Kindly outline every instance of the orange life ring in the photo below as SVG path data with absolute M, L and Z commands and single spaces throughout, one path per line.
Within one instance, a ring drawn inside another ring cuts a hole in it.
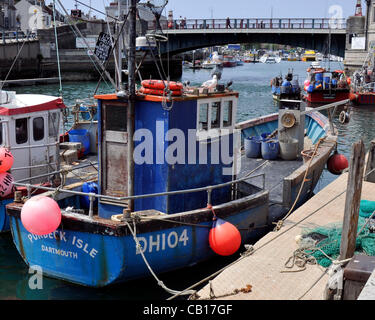
M 164 90 L 153 89 L 141 87 L 139 91 L 140 92 L 144 94 L 150 95 L 154 95 L 161 96 L 166 95 L 166 91 L 165 93 Z M 172 96 L 181 96 L 182 94 L 182 90 L 171 90 Z
M 141 83 L 144 88 L 152 89 L 163 90 L 168 86 L 170 90 L 175 91 L 180 91 L 183 89 L 183 85 L 182 83 L 170 81 L 171 82 L 160 80 L 145 80 Z

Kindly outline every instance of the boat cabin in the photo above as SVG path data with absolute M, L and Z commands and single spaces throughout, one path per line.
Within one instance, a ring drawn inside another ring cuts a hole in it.
M 226 90 L 220 93 L 193 94 L 176 97 L 169 100 L 162 96 L 150 95 L 139 95 L 136 101 L 134 118 L 135 122 L 134 134 L 130 135 L 127 128 L 128 104 L 127 99 L 120 99 L 115 95 L 107 95 L 95 96 L 98 100 L 98 112 L 100 116 L 98 129 L 99 139 L 99 194 L 116 197 L 128 197 L 129 183 L 133 184 L 134 195 L 144 195 L 191 189 L 228 182 L 233 178 L 233 158 L 234 150 L 240 149 L 240 133 L 238 141 L 234 138 L 234 128 L 238 94 Z M 168 214 L 187 211 L 207 206 L 207 191 L 155 197 L 135 200 L 133 211 L 155 210 Z M 128 201 L 110 201 L 100 199 L 98 213 L 100 217 L 109 218 L 113 215 L 122 213 L 128 206 Z M 214 203 L 222 203 L 230 200 L 230 190 L 226 188 L 213 190 L 211 197 Z M 134 156 L 128 153 L 129 136 L 134 136 Z M 128 161 L 133 161 L 134 169 L 134 179 L 130 182 L 128 168 Z
M 11 173 L 15 181 L 48 173 L 58 170 L 59 164 L 59 152 L 58 147 L 62 116 L 61 113 L 65 106 L 60 98 L 49 96 L 33 94 L 18 94 L 8 91 L 0 91 L 0 145 L 9 149 L 14 157 L 14 162 Z M 39 183 L 38 179 L 32 179 L 31 183 Z

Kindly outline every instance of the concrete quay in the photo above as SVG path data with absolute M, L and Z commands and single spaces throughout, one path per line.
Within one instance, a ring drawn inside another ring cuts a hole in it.
M 291 269 L 285 268 L 285 264 L 298 248 L 296 238 L 306 228 L 313 228 L 343 221 L 348 176 L 346 172 L 326 187 L 293 213 L 285 220 L 284 225 L 278 232 L 271 232 L 253 245 L 253 253 L 229 267 L 198 292 L 199 299 L 236 300 L 323 300 L 325 287 L 328 280 L 327 269 L 315 264 L 306 264 L 305 271 L 295 266 Z M 362 199 L 375 201 L 375 183 L 363 182 Z M 363 295 L 363 299 L 368 296 L 375 297 L 375 285 L 368 289 L 372 294 Z M 375 279 L 375 274 L 371 278 Z M 371 281 L 374 285 L 375 280 Z M 367 287 L 372 286 L 368 283 Z

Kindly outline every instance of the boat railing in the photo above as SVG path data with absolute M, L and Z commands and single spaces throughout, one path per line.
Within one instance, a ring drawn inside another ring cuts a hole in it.
M 116 197 L 105 195 L 98 194 L 94 193 L 88 193 L 80 191 L 65 189 L 60 187 L 56 188 L 39 185 L 34 185 L 29 183 L 15 182 L 12 184 L 17 187 L 25 187 L 27 191 L 27 198 L 30 199 L 32 189 L 37 190 L 41 190 L 53 192 L 58 193 L 64 193 L 72 195 L 83 196 L 88 197 L 90 202 L 88 215 L 90 219 L 93 219 L 94 211 L 94 203 L 95 199 L 120 202 L 122 201 L 159 197 L 164 196 L 168 196 L 206 191 L 207 193 L 207 204 L 211 205 L 211 196 L 213 190 L 223 188 L 229 186 L 236 186 L 240 183 L 252 179 L 262 177 L 262 186 L 261 190 L 265 190 L 265 173 L 260 173 L 255 175 L 247 175 L 241 178 L 224 183 L 220 184 L 197 188 L 157 193 L 141 195 L 121 197 Z M 81 214 L 86 216 L 87 215 L 77 212 L 77 214 Z M 34 179 L 35 177 L 31 178 Z
M 374 92 L 375 90 L 375 82 L 369 82 L 371 83 L 367 83 L 358 87 L 357 89 L 356 87 L 356 91 L 359 90 L 357 91 L 364 92 Z

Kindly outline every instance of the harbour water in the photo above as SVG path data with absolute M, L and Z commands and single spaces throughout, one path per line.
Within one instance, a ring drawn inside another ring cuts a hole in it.
M 171 296 L 159 287 L 154 278 L 131 282 L 106 288 L 94 289 L 74 285 L 61 281 L 43 277 L 43 289 L 31 289 L 29 285 L 34 273 L 29 273 L 29 269 L 25 264 L 12 243 L 11 234 L 0 235 L 0 299 L 89 299 L 160 300 Z M 225 83 L 233 81 L 232 88 L 240 93 L 237 117 L 237 122 L 275 112 L 277 111 L 277 107 L 272 98 L 270 84 L 272 78 L 281 74 L 284 76 L 290 68 L 299 76 L 299 80 L 301 87 L 306 77 L 306 70 L 310 63 L 298 62 L 282 62 L 278 64 L 247 64 L 233 68 L 224 68 L 221 81 Z M 336 115 L 335 122 L 339 132 L 338 151 L 349 157 L 352 143 L 362 138 L 367 146 L 375 135 L 375 109 L 362 107 L 352 110 L 350 123 L 346 126 L 339 123 Z M 170 288 L 176 290 L 184 289 L 218 270 L 235 257 L 214 259 L 202 264 L 160 276 L 161 280 Z M 76 99 L 90 98 L 97 84 L 93 82 L 77 82 L 73 83 L 63 83 L 63 97 L 66 104 L 70 105 L 74 104 Z M 211 78 L 211 70 L 198 70 L 194 71 L 186 69 L 183 74 L 181 81 L 190 81 L 191 85 L 198 85 Z M 36 93 L 58 95 L 59 88 L 57 84 L 52 85 L 12 88 L 19 93 Z M 325 170 L 315 191 L 318 191 L 337 178 Z M 113 92 L 111 88 L 105 84 L 100 87 L 99 93 Z M 343 68 L 341 63 L 331 62 L 331 69 Z

